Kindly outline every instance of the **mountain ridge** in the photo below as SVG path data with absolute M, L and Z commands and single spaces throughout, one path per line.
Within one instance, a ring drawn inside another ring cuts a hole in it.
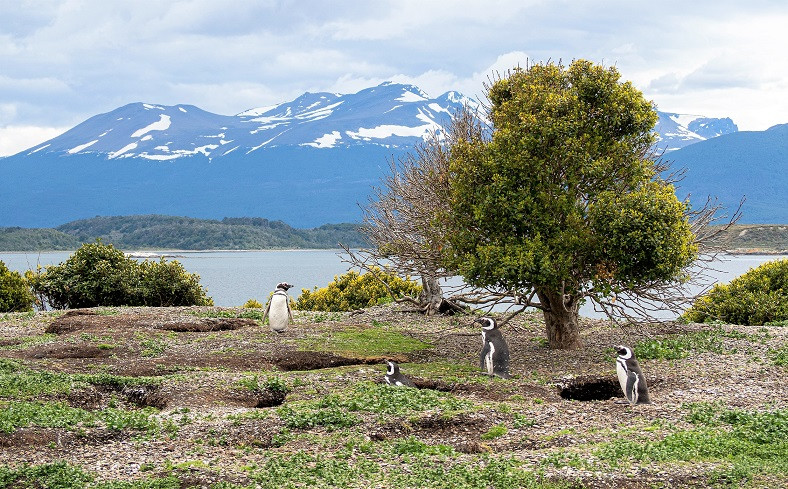
M 472 101 L 454 90 L 432 98 L 414 85 L 386 83 L 350 94 L 306 93 L 289 102 L 249 109 L 232 116 L 214 114 L 187 103 L 170 106 L 136 102 L 90 118 L 58 136 L 0 161 L 0 226 L 53 227 L 63 222 L 99 215 L 128 215 L 147 214 L 186 215 L 217 220 L 229 215 L 261 216 L 287 222 L 299 228 L 312 228 L 326 222 L 360 222 L 362 206 L 389 171 L 389 161 L 401 158 L 428 135 L 442 132 L 452 113 Z M 770 207 L 781 199 L 762 199 L 758 187 L 736 194 L 740 175 L 710 163 L 697 149 L 717 140 L 732 141 L 729 153 L 742 155 L 748 166 L 727 165 L 772 180 L 760 171 L 762 163 L 751 158 L 763 152 L 747 149 L 751 137 L 725 139 L 742 133 L 730 119 L 661 112 L 656 131 L 663 133 L 655 148 L 689 168 L 688 176 L 679 191 L 697 196 L 720 195 L 729 209 L 747 194 L 745 222 L 788 222 L 783 211 Z

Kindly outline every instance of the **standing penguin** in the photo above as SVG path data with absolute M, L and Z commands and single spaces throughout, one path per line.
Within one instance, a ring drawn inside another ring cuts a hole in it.
M 264 322 L 267 315 L 269 318 L 269 326 L 272 331 L 277 332 L 284 332 L 287 328 L 289 321 L 293 320 L 292 312 L 290 306 L 287 289 L 294 287 L 286 282 L 283 282 L 278 284 L 266 307 L 262 321 Z
M 399 366 L 396 362 L 390 361 L 386 361 L 388 367 L 386 375 L 384 378 L 387 384 L 396 386 L 417 387 L 414 383 L 400 372 Z
M 643 374 L 631 348 L 619 344 L 616 348 L 618 355 L 616 361 L 616 369 L 618 378 L 622 389 L 630 405 L 650 403 L 648 389 L 645 377 Z
M 483 346 L 480 355 L 480 368 L 488 373 L 488 375 L 494 375 L 506 379 L 510 378 L 509 371 L 509 358 L 510 358 L 508 346 L 501 332 L 498 328 L 497 322 L 493 318 L 483 317 L 473 321 L 482 325 L 482 340 Z

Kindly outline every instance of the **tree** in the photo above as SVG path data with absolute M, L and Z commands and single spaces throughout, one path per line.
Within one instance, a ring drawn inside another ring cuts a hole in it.
M 414 302 L 427 315 L 460 309 L 458 301 L 468 297 L 456 296 L 446 299 L 438 280 L 455 275 L 454 271 L 445 269 L 443 250 L 447 240 L 444 222 L 449 212 L 449 165 L 451 148 L 459 141 L 482 141 L 484 134 L 484 127 L 468 107 L 454 114 L 446 130 L 433 133 L 404 157 L 390 162 L 390 172 L 364 209 L 364 222 L 360 230 L 373 247 L 354 251 L 344 247 L 351 264 L 377 276 L 384 277 L 378 272 L 384 268 L 404 276 L 419 276 L 422 284 L 418 298 L 408 297 L 397 299 Z
M 618 71 L 578 59 L 566 67 L 560 63 L 535 64 L 493 81 L 486 87 L 493 133 L 489 141 L 459 140 L 452 149 L 450 167 L 450 208 L 446 254 L 448 262 L 473 286 L 494 288 L 523 307 L 530 306 L 543 310 L 550 348 L 580 348 L 579 307 L 586 298 L 604 306 L 624 297 L 636 297 L 650 288 L 681 283 L 699 252 L 689 217 L 689 204 L 677 200 L 672 184 L 659 175 L 663 168 L 651 154 L 657 117 L 655 109 L 630 82 L 621 82 Z
M 0 261 L 0 313 L 8 312 L 31 311 L 34 299 L 24 278 L 17 272 L 9 270 L 3 261 Z

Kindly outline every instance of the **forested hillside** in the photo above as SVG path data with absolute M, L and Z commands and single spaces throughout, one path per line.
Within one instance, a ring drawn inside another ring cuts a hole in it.
M 106 243 L 110 243 L 121 249 L 171 249 L 194 250 L 210 249 L 337 248 L 340 243 L 353 247 L 363 246 L 364 242 L 359 232 L 357 223 L 327 224 L 313 229 L 296 229 L 281 221 L 271 221 L 261 218 L 226 218 L 222 221 L 158 215 L 98 217 L 70 222 L 52 229 L 0 228 L 0 251 L 72 250 L 78 248 L 80 244 L 100 238 Z

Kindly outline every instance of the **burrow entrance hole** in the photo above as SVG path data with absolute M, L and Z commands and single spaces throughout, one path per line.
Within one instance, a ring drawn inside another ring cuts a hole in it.
M 607 400 L 614 397 L 623 397 L 620 385 L 617 378 L 599 377 L 578 377 L 562 383 L 559 386 L 559 394 L 563 399 L 581 401 Z

